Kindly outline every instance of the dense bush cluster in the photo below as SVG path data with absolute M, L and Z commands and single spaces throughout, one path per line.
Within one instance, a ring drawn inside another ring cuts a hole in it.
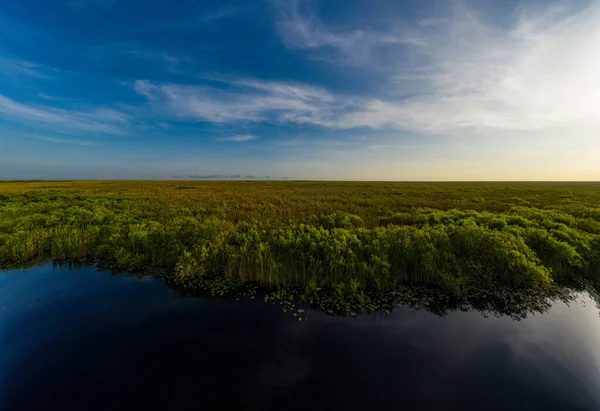
M 182 191 L 176 184 L 140 183 L 136 186 L 91 184 L 80 188 L 73 183 L 58 189 L 13 188 L 0 195 L 0 268 L 14 268 L 51 258 L 55 261 L 97 261 L 114 268 L 132 271 L 160 269 L 180 284 L 192 287 L 205 276 L 219 273 L 238 284 L 251 282 L 276 288 L 300 287 L 308 293 L 321 289 L 352 297 L 393 292 L 403 284 L 432 284 L 452 295 L 461 295 L 465 290 L 504 287 L 529 289 L 576 282 L 583 280 L 597 282 L 600 274 L 600 195 L 595 186 L 527 187 L 471 185 L 431 186 L 382 185 L 341 184 L 342 191 L 323 183 L 253 184 L 239 182 L 239 187 L 248 197 L 238 197 L 232 183 L 198 185 Z M 452 208 L 458 194 L 474 201 Z M 428 206 L 409 207 L 411 194 L 415 203 Z M 481 205 L 487 202 L 491 204 L 488 211 Z M 565 195 L 575 191 L 581 196 Z M 514 196 L 521 189 L 523 196 Z

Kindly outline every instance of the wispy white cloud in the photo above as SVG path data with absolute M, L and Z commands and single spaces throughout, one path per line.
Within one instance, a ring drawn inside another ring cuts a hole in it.
M 42 65 L 23 60 L 13 59 L 0 55 L 0 72 L 4 78 L 13 78 L 17 76 L 24 76 L 49 79 L 54 77 L 50 73 L 55 70 Z
M 333 102 L 334 98 L 332 94 L 324 89 L 318 87 L 291 83 L 272 81 L 263 81 L 255 79 L 234 79 L 229 81 L 230 84 L 246 87 L 266 92 L 270 94 L 302 100 L 318 100 L 326 102 Z
M 125 51 L 125 53 L 139 58 L 161 62 L 170 64 L 176 66 L 183 62 L 187 62 L 191 61 L 190 57 L 186 56 L 175 56 L 168 53 L 157 51 L 146 50 L 137 48 L 138 49 L 132 49 Z
M 270 121 L 297 122 L 306 117 L 318 116 L 334 99 L 333 95 L 319 88 L 300 85 L 296 84 L 243 79 L 229 81 L 231 87 L 225 89 L 206 86 L 167 84 L 157 84 L 144 80 L 139 80 L 134 83 L 134 89 L 137 93 L 146 97 L 156 107 L 156 112 L 167 113 L 182 119 L 215 122 L 254 121 Z
M 199 21 L 212 21 L 217 20 L 237 15 L 250 9 L 246 7 L 226 6 L 226 7 L 221 8 L 208 13 L 200 17 Z
M 185 74 L 185 69 L 195 61 L 190 55 L 186 54 L 173 52 L 172 50 L 149 47 L 142 42 L 130 40 L 117 40 L 105 42 L 89 47 L 82 51 L 82 57 L 98 67 L 114 67 L 120 64 L 132 65 L 133 66 L 143 64 L 147 66 L 151 65 L 153 69 L 161 70 L 167 73 Z
M 41 136 L 36 136 L 35 139 L 52 143 L 59 144 L 77 145 L 84 146 L 97 146 L 98 143 L 90 141 L 79 140 L 71 139 L 65 139 L 53 137 Z
M 528 132 L 571 128 L 600 129 L 600 47 L 600 1 L 592 1 L 583 9 L 556 6 L 543 10 L 520 10 L 512 24 L 500 26 L 462 3 L 458 3 L 449 15 L 424 19 L 407 28 L 377 31 L 356 29 L 350 32 L 328 27 L 314 15 L 302 15 L 295 6 L 282 13 L 278 28 L 287 46 L 299 48 L 337 63 L 355 65 L 373 77 L 372 69 L 376 70 L 387 90 L 378 94 L 347 95 L 337 94 L 320 87 L 284 81 L 269 81 L 247 78 L 202 77 L 206 80 L 226 83 L 226 88 L 207 85 L 162 84 L 140 79 L 133 84 L 134 90 L 147 98 L 155 114 L 187 121 L 230 122 L 263 122 L 309 124 L 333 129 L 370 128 L 390 128 L 420 133 L 451 134 L 466 132 Z M 389 48 L 380 49 L 382 45 L 400 47 L 402 57 L 384 63 L 380 55 L 389 53 Z
M 300 8 L 301 2 L 297 0 L 289 1 L 275 1 L 279 18 L 276 27 L 284 43 L 290 47 L 307 50 L 312 53 L 312 57 L 321 59 L 340 65 L 371 66 L 381 62 L 382 51 L 389 55 L 394 49 L 410 46 L 425 46 L 425 40 L 416 33 L 403 28 L 396 28 L 387 32 L 381 32 L 365 29 L 357 29 L 350 31 L 339 29 L 330 28 L 323 24 L 317 14 L 313 12 L 301 13 Z
M 399 35 L 397 30 L 376 32 L 364 30 L 342 31 L 324 26 L 315 15 L 302 15 L 295 4 L 283 14 L 278 26 L 282 39 L 289 47 L 298 48 L 337 64 L 348 64 L 385 71 L 389 96 L 366 96 L 357 109 L 344 112 L 335 109 L 333 115 L 303 118 L 325 126 L 341 128 L 363 127 L 387 127 L 438 133 L 471 130 L 493 130 L 524 131 L 569 126 L 600 127 L 600 47 L 600 1 L 591 1 L 584 7 L 562 3 L 543 10 L 522 9 L 511 25 L 502 27 L 459 2 L 449 16 L 424 20 Z M 382 50 L 380 45 L 390 43 L 402 46 L 402 56 L 395 59 L 384 58 L 389 49 Z
M 95 108 L 88 111 L 74 111 L 46 106 L 32 105 L 21 103 L 4 96 L 0 95 L 0 117 L 4 117 L 13 121 L 18 121 L 28 125 L 32 123 L 39 125 L 53 126 L 67 132 L 70 131 L 82 131 L 98 133 L 115 134 L 127 134 L 127 127 L 131 121 L 130 117 L 126 114 L 111 109 L 101 108 Z
M 221 141 L 240 142 L 245 142 L 255 140 L 257 139 L 257 137 L 252 135 L 235 135 L 233 136 L 220 138 L 217 140 Z
M 146 80 L 138 80 L 133 83 L 133 88 L 135 92 L 152 100 L 157 89 L 157 86 L 153 84 Z M 130 86 L 130 83 L 126 82 L 121 82 L 121 85 L 126 86 Z
M 384 94 L 340 95 L 319 87 L 295 83 L 242 78 L 204 78 L 227 83 L 227 87 L 220 88 L 202 85 L 159 84 L 139 79 L 133 86 L 136 92 L 147 97 L 157 110 L 181 119 L 220 122 L 246 121 L 309 124 L 336 129 L 365 128 L 391 128 L 421 133 L 500 132 L 546 130 L 569 127 L 600 128 L 600 47 L 600 1 L 593 1 L 584 9 L 554 7 L 541 11 L 523 10 L 510 26 L 491 24 L 484 16 L 459 3 L 448 16 L 421 20 L 408 29 L 376 32 L 365 30 L 346 32 L 327 27 L 313 15 L 304 16 L 293 6 L 277 25 L 287 46 L 300 48 L 336 63 L 356 65 L 372 76 L 370 69 L 377 70 L 386 86 Z M 402 47 L 402 58 L 383 64 L 381 44 Z

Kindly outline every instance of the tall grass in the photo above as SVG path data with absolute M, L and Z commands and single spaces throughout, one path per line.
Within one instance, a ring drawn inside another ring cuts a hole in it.
M 360 296 L 363 292 L 384 293 L 396 290 L 403 284 L 431 284 L 445 289 L 449 294 L 458 295 L 473 287 L 539 288 L 583 279 L 597 282 L 600 274 L 600 184 L 431 184 L 270 182 L 185 182 L 186 186 L 172 182 L 92 182 L 14 183 L 0 183 L 0 268 L 17 267 L 50 258 L 58 262 L 95 260 L 111 267 L 133 271 L 159 269 L 178 281 L 191 284 L 206 275 L 217 272 L 236 282 L 250 282 L 276 287 L 298 286 L 308 290 L 323 289 Z

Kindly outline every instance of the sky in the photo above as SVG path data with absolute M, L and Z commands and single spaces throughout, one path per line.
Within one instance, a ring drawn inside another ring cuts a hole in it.
M 228 178 L 358 180 L 600 180 L 600 0 L 474 0 L 470 1 L 372 0 L 255 0 L 251 1 L 137 0 L 3 0 L 0 4 L 0 179 L 173 179 Z

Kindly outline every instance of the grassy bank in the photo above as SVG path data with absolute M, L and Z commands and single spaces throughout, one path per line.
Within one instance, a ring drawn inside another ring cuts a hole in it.
M 217 283 L 226 289 L 248 283 L 277 290 L 298 290 L 308 300 L 322 299 L 326 293 L 334 301 L 352 302 L 347 309 L 398 293 L 404 285 L 435 287 L 449 299 L 480 295 L 483 290 L 535 290 L 587 281 L 598 284 L 600 276 L 600 183 L 438 183 L 188 182 L 0 182 L 0 268 L 17 268 L 51 258 L 55 261 L 96 261 L 113 268 L 131 271 L 155 271 L 186 288 L 208 287 L 207 280 L 219 272 Z

